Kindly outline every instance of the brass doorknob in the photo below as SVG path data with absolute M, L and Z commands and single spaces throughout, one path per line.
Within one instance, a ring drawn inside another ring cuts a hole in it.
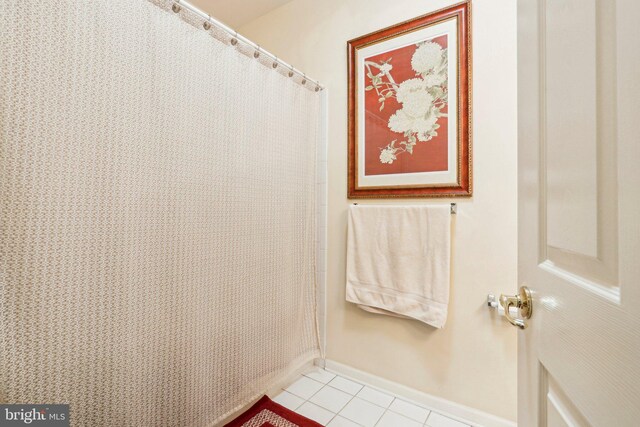
M 509 322 L 513 325 L 523 329 L 527 327 L 525 320 L 531 318 L 532 312 L 532 299 L 530 290 L 525 286 L 521 286 L 517 295 L 511 296 L 501 295 L 499 300 L 505 312 L 505 316 Z M 521 318 L 519 319 L 513 318 L 509 312 L 510 307 L 518 307 Z

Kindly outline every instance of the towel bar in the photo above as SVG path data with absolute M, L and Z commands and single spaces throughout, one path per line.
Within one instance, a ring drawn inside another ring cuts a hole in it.
M 450 206 L 450 213 L 453 214 L 457 214 L 457 204 L 455 203 L 451 203 Z M 358 205 L 358 203 L 356 202 L 352 204 L 354 205 Z

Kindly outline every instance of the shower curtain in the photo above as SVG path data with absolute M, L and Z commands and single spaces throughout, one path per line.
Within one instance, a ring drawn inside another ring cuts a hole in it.
M 320 97 L 308 83 L 269 62 L 219 29 L 204 30 L 201 18 L 183 8 L 178 14 L 171 10 L 172 1 L 122 0 L 7 0 L 0 2 L 0 398 L 5 403 L 69 403 L 72 426 L 212 426 L 251 401 L 277 380 L 319 355 L 315 285 L 316 217 L 316 149 L 320 135 Z

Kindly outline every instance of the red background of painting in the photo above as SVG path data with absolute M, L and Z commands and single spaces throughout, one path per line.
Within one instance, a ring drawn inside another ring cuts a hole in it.
M 388 119 L 402 106 L 393 98 L 386 99 L 384 110 L 379 111 L 378 95 L 375 90 L 365 91 L 365 175 L 376 175 L 406 173 L 438 171 L 444 171 L 448 169 L 448 117 L 440 117 L 437 122 L 440 126 L 437 136 L 426 142 L 418 142 L 413 148 L 413 155 L 407 152 L 397 154 L 397 159 L 391 164 L 382 164 L 379 158 L 381 149 L 385 147 L 393 140 L 397 140 L 396 147 L 400 141 L 406 140 L 403 134 L 394 132 L 388 128 Z M 416 77 L 416 73 L 411 67 L 411 59 L 416 49 L 416 44 L 408 46 L 366 58 L 367 61 L 380 62 L 392 58 L 391 63 L 393 67 L 391 74 L 398 84 L 408 79 Z M 445 49 L 447 46 L 447 35 L 431 39 Z M 361 71 L 365 74 L 365 86 L 371 85 L 371 80 L 366 75 L 366 69 Z M 446 107 L 443 112 L 448 112 Z

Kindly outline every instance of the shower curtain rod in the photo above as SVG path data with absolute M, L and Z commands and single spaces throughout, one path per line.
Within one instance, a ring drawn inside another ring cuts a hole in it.
M 258 52 L 258 55 L 262 54 L 274 60 L 274 64 L 280 65 L 288 69 L 292 72 L 302 77 L 303 86 L 308 81 L 316 86 L 316 91 L 322 90 L 325 88 L 318 81 L 308 77 L 306 74 L 287 63 L 283 61 L 273 54 L 263 49 L 258 45 L 220 21 L 196 7 L 187 1 L 183 0 L 175 0 L 173 3 L 172 9 L 175 13 L 179 13 L 181 8 L 185 8 L 205 20 L 205 22 L 215 26 L 223 30 L 235 38 L 235 39 L 251 46 Z

